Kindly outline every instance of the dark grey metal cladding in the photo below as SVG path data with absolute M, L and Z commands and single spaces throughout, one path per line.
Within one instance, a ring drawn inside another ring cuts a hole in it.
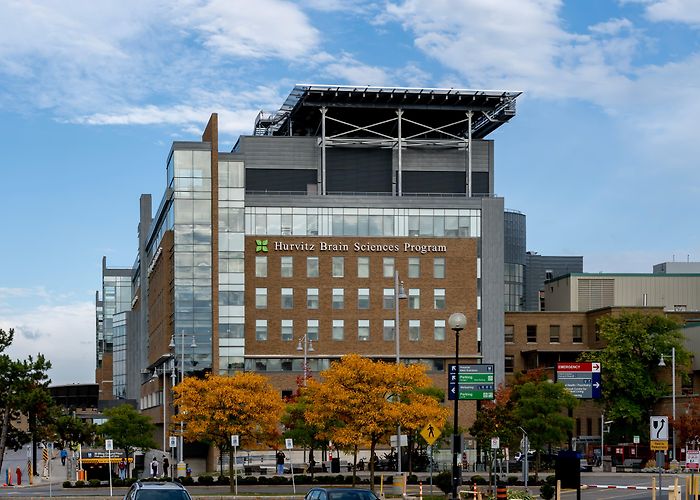
M 317 137 L 257 136 L 241 136 L 238 149 L 246 169 L 310 169 L 317 170 L 320 166 L 320 150 Z
M 450 208 L 481 209 L 483 202 L 487 198 L 469 198 L 465 196 L 443 197 L 384 196 L 360 195 L 327 196 L 317 195 L 296 195 L 292 194 L 276 195 L 269 195 L 262 193 L 246 193 L 245 200 L 245 206 L 295 207 L 321 207 L 394 208 Z M 502 242 L 502 222 L 500 223 Z
M 369 192 L 392 193 L 392 158 L 391 151 L 386 149 L 346 148 L 328 148 L 327 153 L 327 191 L 329 195 L 335 192 Z
M 526 264 L 526 215 L 516 211 L 506 210 L 504 214 L 504 234 L 505 238 L 504 245 L 504 259 L 505 263 L 524 265 Z
M 547 271 L 551 271 L 553 278 L 567 274 L 583 272 L 583 256 L 547 256 L 528 253 L 526 256 L 526 264 L 524 276 L 525 280 L 525 310 L 530 311 L 536 311 L 540 310 L 540 299 L 539 294 L 540 290 L 544 290 L 544 285 L 547 275 Z

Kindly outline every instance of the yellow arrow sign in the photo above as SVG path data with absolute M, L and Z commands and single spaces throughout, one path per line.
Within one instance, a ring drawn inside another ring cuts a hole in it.
M 441 432 L 437 426 L 434 423 L 430 422 L 420 431 L 421 436 L 424 438 L 428 445 L 432 445 L 440 436 Z

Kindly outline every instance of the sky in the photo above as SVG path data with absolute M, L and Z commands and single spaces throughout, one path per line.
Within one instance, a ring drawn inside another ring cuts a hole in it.
M 495 190 L 508 207 L 527 214 L 527 249 L 545 255 L 583 255 L 585 272 L 651 272 L 654 263 L 700 259 L 700 238 L 696 222 L 700 195 L 700 136 L 700 0 L 421 0 L 364 1 L 354 0 L 80 0 L 5 0 L 0 5 L 0 329 L 16 329 L 10 355 L 20 357 L 41 352 L 54 363 L 50 373 L 54 385 L 95 381 L 95 291 L 101 287 L 101 256 L 113 267 L 131 267 L 136 256 L 139 195 L 152 192 L 156 207 L 165 187 L 165 164 L 172 140 L 198 140 L 211 112 L 220 113 L 220 150 L 229 151 L 240 134 L 250 134 L 258 111 L 276 111 L 296 83 L 476 89 L 522 91 L 515 118 L 495 132 Z

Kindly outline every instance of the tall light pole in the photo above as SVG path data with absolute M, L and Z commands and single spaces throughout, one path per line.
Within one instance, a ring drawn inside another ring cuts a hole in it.
M 405 300 L 407 297 L 404 290 L 403 283 L 399 279 L 398 271 L 395 270 L 394 275 L 395 317 L 395 325 L 394 330 L 395 336 L 396 358 L 397 368 L 400 364 L 400 333 L 399 322 L 400 318 L 399 307 L 400 300 Z M 401 426 L 399 422 L 397 426 L 397 471 L 400 475 L 402 472 L 401 439 Z
M 460 448 L 458 428 L 459 374 L 459 332 L 465 328 L 466 324 L 466 316 L 462 313 L 452 313 L 448 320 L 449 327 L 455 332 L 455 361 L 456 383 L 456 392 L 454 397 L 453 422 L 453 447 L 452 488 L 452 500 L 458 500 L 458 488 L 460 480 L 460 475 L 458 467 L 458 457 L 460 454 Z
M 675 347 L 672 347 L 671 353 L 672 363 L 672 416 L 674 423 L 673 427 L 672 440 L 673 451 L 672 454 L 672 460 L 676 460 L 676 434 L 675 430 L 676 408 L 676 364 Z M 662 367 L 666 366 L 664 359 L 664 355 L 662 353 L 658 366 Z
M 184 421 L 180 419 L 180 431 L 178 453 L 179 458 L 177 466 L 177 471 L 178 477 L 184 476 L 186 473 L 186 465 L 184 461 Z M 181 332 L 181 345 L 180 380 L 181 384 L 184 380 L 185 373 L 184 364 L 185 342 L 185 334 L 183 329 Z M 191 348 L 193 349 L 197 347 L 195 340 L 195 336 L 193 334 L 192 339 Z M 171 337 L 170 348 L 175 348 L 174 336 Z
M 313 344 L 309 337 L 307 333 L 299 339 L 297 347 L 297 351 L 303 351 L 303 384 L 305 388 L 307 386 L 308 372 L 308 352 L 314 352 Z

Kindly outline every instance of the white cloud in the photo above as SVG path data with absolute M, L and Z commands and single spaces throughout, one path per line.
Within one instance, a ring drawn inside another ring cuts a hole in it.
M 696 0 L 660 0 L 652 1 L 646 8 L 646 15 L 652 21 L 661 22 L 668 21 L 694 25 L 700 25 L 700 3 Z
M 0 312 L 0 327 L 4 330 L 15 329 L 14 341 L 7 352 L 13 358 L 23 359 L 30 355 L 35 356 L 40 352 L 53 364 L 49 374 L 53 384 L 90 383 L 95 381 L 95 305 L 90 302 L 76 302 L 59 305 L 47 305 L 40 302 L 29 310 L 15 310 L 15 312 Z
M 391 79 L 385 69 L 377 66 L 373 66 L 362 63 L 349 54 L 344 54 L 332 62 L 328 62 L 320 68 L 321 73 L 327 78 L 332 79 L 334 83 L 340 84 L 368 86 L 376 86 L 389 84 Z

